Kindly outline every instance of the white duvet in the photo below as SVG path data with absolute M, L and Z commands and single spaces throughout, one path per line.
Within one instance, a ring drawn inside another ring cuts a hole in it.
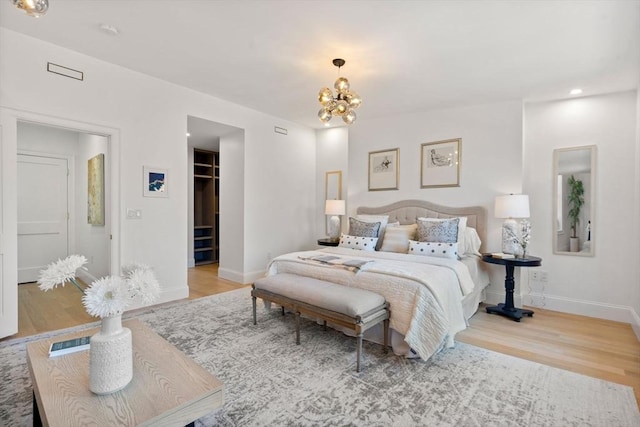
M 405 337 L 404 341 L 422 358 L 426 360 L 438 351 L 444 345 L 453 346 L 453 339 L 456 333 L 466 328 L 462 305 L 463 296 L 469 294 L 473 289 L 474 285 L 467 267 L 457 260 L 383 252 L 365 252 L 345 248 L 333 247 L 315 251 L 295 252 L 276 257 L 269 266 L 268 275 L 288 273 L 315 278 L 347 286 L 366 289 L 381 294 L 390 304 L 391 315 L 390 327 Z M 329 254 L 346 259 L 370 260 L 355 272 L 347 269 L 306 259 L 313 256 Z

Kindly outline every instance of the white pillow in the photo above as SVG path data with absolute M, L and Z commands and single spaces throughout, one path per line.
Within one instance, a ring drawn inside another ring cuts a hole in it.
M 464 231 L 462 240 L 459 243 L 459 253 L 463 255 L 470 254 L 481 255 L 479 251 L 482 243 L 477 232 L 474 228 L 470 227 L 466 227 Z
M 411 239 L 409 247 L 409 254 L 438 257 L 441 258 L 458 259 L 458 243 L 425 242 L 418 242 Z
M 341 234 L 340 240 L 338 246 L 353 249 L 373 252 L 379 239 L 372 237 L 363 237 Z
M 380 250 L 383 241 L 386 228 L 388 223 L 388 219 L 389 219 L 388 215 L 375 215 L 361 214 L 357 215 L 356 219 L 365 222 L 371 223 L 380 222 L 380 226 L 378 234 L 378 243 L 375 250 Z
M 408 253 L 410 240 L 414 240 L 417 228 L 417 224 L 405 225 L 395 225 L 387 224 L 385 236 L 381 246 L 380 251 L 402 253 Z

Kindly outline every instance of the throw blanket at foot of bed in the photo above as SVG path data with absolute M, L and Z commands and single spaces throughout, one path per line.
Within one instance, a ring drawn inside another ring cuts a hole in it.
M 384 321 L 384 349 L 386 353 L 388 347 L 389 313 L 388 304 L 383 297 L 375 293 L 360 289 L 347 287 L 311 278 L 288 274 L 281 274 L 260 279 L 255 282 L 251 293 L 253 301 L 253 320 L 256 325 L 256 298 L 275 303 L 287 308 L 296 314 L 296 344 L 300 345 L 300 315 L 303 314 L 323 320 L 326 328 L 327 323 L 350 329 L 357 335 L 357 361 L 356 370 L 360 373 L 360 365 L 363 335 L 366 330 Z

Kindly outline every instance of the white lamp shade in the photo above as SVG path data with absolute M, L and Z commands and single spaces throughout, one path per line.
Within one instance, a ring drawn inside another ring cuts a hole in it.
M 346 211 L 345 206 L 345 200 L 326 200 L 325 209 L 325 215 L 344 215 Z
M 508 195 L 497 196 L 495 200 L 495 218 L 528 218 L 530 215 L 528 195 L 516 195 L 512 194 Z

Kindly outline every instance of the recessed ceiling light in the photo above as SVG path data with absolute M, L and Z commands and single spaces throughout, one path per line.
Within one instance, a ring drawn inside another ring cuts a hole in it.
M 325 123 L 324 124 L 325 127 L 330 127 L 331 125 L 331 124 L 327 122 Z
M 191 135 L 188 131 L 186 134 L 187 137 L 190 137 Z
M 119 35 L 120 30 L 119 32 L 118 28 L 108 24 L 100 24 L 99 29 L 103 32 L 110 35 L 115 36 Z
M 570 92 L 570 95 L 578 95 L 582 93 L 583 92 L 582 89 L 578 88 L 574 89 L 573 88 Z

